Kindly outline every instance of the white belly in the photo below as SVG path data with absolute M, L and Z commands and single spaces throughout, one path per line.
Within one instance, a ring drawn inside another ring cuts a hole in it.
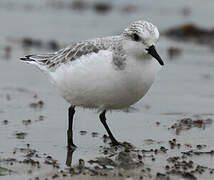
M 112 55 L 110 51 L 102 51 L 98 54 L 88 55 L 77 60 L 73 61 L 69 64 L 63 65 L 59 67 L 56 71 L 51 74 L 51 79 L 54 85 L 62 96 L 72 105 L 81 106 L 87 108 L 110 109 L 121 109 L 126 108 L 133 104 L 143 97 L 151 86 L 158 68 L 159 64 L 153 60 L 149 60 L 145 61 L 128 59 L 124 70 L 118 70 L 112 63 Z

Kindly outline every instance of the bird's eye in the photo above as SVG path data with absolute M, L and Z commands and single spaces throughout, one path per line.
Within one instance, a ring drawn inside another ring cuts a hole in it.
M 140 38 L 138 34 L 135 33 L 131 36 L 133 36 L 133 40 L 136 41 L 140 41 Z

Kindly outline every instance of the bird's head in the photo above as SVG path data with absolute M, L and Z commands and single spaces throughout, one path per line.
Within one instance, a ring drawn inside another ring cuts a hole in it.
M 126 52 L 139 57 L 146 56 L 155 58 L 159 63 L 160 65 L 164 65 L 164 63 L 161 58 L 156 51 L 155 46 L 157 43 L 159 37 L 159 33 L 157 27 L 150 23 L 145 21 L 136 21 L 129 26 L 123 31 L 122 36 L 124 37 L 124 41 L 123 46 Z

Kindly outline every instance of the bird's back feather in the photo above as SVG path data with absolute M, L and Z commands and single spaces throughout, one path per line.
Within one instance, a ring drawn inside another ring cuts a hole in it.
M 49 70 L 50 71 L 55 71 L 57 67 L 61 65 L 69 62 L 74 61 L 82 56 L 87 55 L 94 53 L 98 53 L 101 50 L 105 50 L 109 49 L 113 51 L 113 61 L 115 65 L 120 66 L 124 60 L 124 54 L 123 50 L 121 46 L 121 37 L 119 36 L 113 36 L 111 37 L 99 38 L 91 40 L 80 42 L 78 42 L 60 50 L 58 52 L 50 54 L 32 55 L 28 55 L 22 58 L 20 58 L 21 60 L 31 64 L 35 64 L 36 65 L 41 69 L 41 67 Z

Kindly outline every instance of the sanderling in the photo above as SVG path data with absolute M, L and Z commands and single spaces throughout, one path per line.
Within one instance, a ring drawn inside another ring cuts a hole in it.
M 73 140 L 73 132 L 72 130 L 73 118 L 75 111 L 75 106 L 80 106 L 86 108 L 96 108 L 100 113 L 99 117 L 109 136 L 113 145 L 119 145 L 119 143 L 114 137 L 107 124 L 105 115 L 108 110 L 120 109 L 124 109 L 129 107 L 143 97 L 151 86 L 157 72 L 164 63 L 156 51 L 155 46 L 159 37 L 159 33 L 157 27 L 150 23 L 145 21 L 136 21 L 130 25 L 119 35 L 77 42 L 55 53 L 50 54 L 28 55 L 20 59 L 28 63 L 36 65 L 40 69 L 47 75 L 51 82 L 57 89 L 61 96 L 71 104 L 69 111 L 69 127 L 67 132 L 68 142 L 68 147 L 75 147 Z

